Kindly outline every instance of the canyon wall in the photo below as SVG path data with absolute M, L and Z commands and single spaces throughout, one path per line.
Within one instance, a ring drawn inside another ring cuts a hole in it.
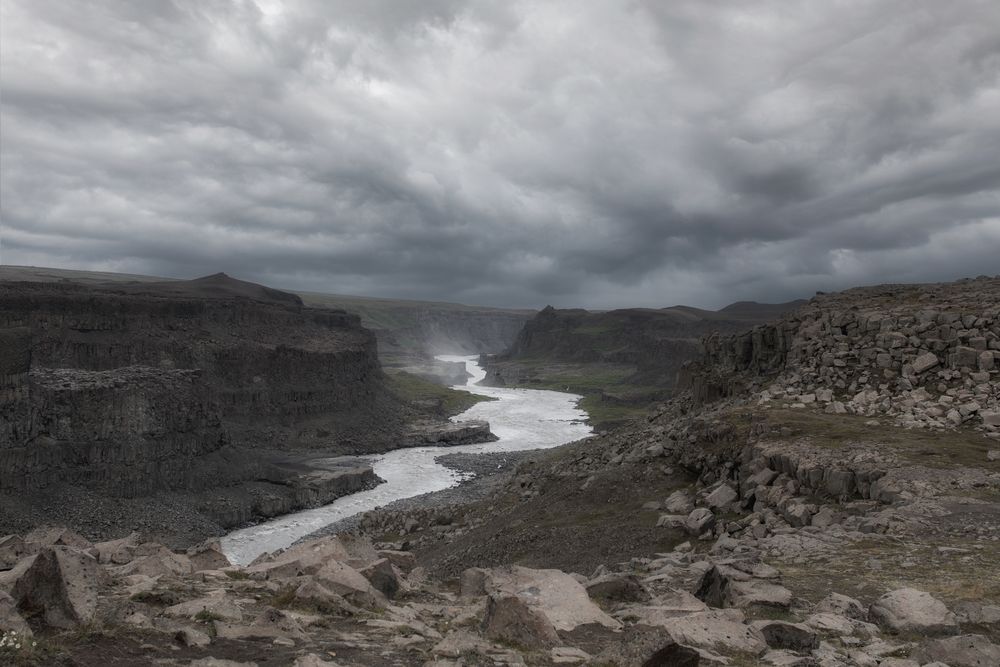
M 707 402 L 738 392 L 741 388 L 762 389 L 759 401 L 783 401 L 795 405 L 824 404 L 826 412 L 892 416 L 905 426 L 934 428 L 968 423 L 1000 428 L 996 376 L 1000 367 L 1000 277 L 982 277 L 949 283 L 917 285 L 880 285 L 815 296 L 807 305 L 777 321 L 737 335 L 711 335 L 704 340 L 705 357 L 684 367 L 680 375 L 681 387 L 691 389 L 697 401 Z
M 262 451 L 317 448 L 352 453 L 384 449 L 401 433 L 402 409 L 384 388 L 373 335 L 361 326 L 358 317 L 341 311 L 304 308 L 297 296 L 219 276 L 193 281 L 96 286 L 74 284 L 13 282 L 0 284 L 0 398 L 0 491 L 37 490 L 70 483 L 124 498 L 162 490 L 196 490 L 271 475 Z

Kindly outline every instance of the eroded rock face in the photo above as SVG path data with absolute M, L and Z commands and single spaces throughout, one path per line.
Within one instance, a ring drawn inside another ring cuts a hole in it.
M 945 635 L 956 634 L 959 628 L 956 616 L 941 602 L 926 592 L 911 588 L 902 588 L 883 595 L 869 608 L 869 614 L 872 621 L 892 632 L 912 632 L 927 635 Z
M 530 648 L 550 648 L 559 644 L 559 638 L 555 628 L 546 615 L 538 609 L 533 608 L 516 595 L 491 595 L 488 599 L 483 624 L 484 635 L 490 638 L 511 642 Z
M 914 652 L 913 656 L 921 665 L 937 661 L 945 663 L 951 667 L 982 667 L 988 665 L 1000 665 L 1000 647 L 981 635 L 962 635 L 929 641 L 924 643 Z
M 54 546 L 41 549 L 38 553 L 23 560 L 11 571 L 0 574 L 0 589 L 5 590 L 20 608 L 27 608 L 40 611 L 45 624 L 50 627 L 66 629 L 92 621 L 96 612 L 99 592 L 108 582 L 107 574 L 93 557 L 81 551 L 63 546 Z
M 604 612 L 591 601 L 585 588 L 573 577 L 558 570 L 539 570 L 514 566 L 509 568 L 499 568 L 483 571 L 483 589 L 490 593 L 518 596 L 530 607 L 542 613 L 557 630 L 570 631 L 580 625 L 594 623 L 610 628 L 618 628 L 622 624 Z

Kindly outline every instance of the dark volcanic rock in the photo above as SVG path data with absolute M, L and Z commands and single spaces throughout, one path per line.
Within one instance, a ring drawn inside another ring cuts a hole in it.
M 406 409 L 385 388 L 372 333 L 362 327 L 358 317 L 342 311 L 304 308 L 298 296 L 218 275 L 191 281 L 96 285 L 14 282 L 0 284 L 0 493 L 19 493 L 18 501 L 33 507 L 26 493 L 45 493 L 71 485 L 112 497 L 138 497 L 164 491 L 198 492 L 254 480 L 283 486 L 274 493 L 257 493 L 252 504 L 217 518 L 244 521 L 326 501 L 375 482 L 370 470 L 348 485 L 342 471 L 332 477 L 322 470 L 298 480 L 307 468 L 276 465 L 273 449 L 321 449 L 348 454 L 390 449 L 402 434 Z M 16 520 L 0 511 L 0 524 Z

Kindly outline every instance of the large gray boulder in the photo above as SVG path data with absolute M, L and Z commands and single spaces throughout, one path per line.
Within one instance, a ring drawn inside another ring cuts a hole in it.
M 578 626 L 593 623 L 612 629 L 621 628 L 620 622 L 608 615 L 592 602 L 584 586 L 570 575 L 555 569 L 540 570 L 516 566 L 472 572 L 463 576 L 462 589 L 464 595 L 467 591 L 484 590 L 488 593 L 517 596 L 533 609 L 541 612 L 558 631 L 571 631 Z
M 983 667 L 987 665 L 1000 665 L 1000 647 L 981 635 L 964 635 L 932 640 L 921 645 L 911 656 L 921 664 L 937 661 L 946 663 L 950 667 Z
M 482 626 L 484 635 L 490 639 L 511 642 L 528 648 L 537 649 L 551 648 L 560 644 L 560 640 L 555 628 L 546 616 L 540 610 L 531 608 L 520 598 L 514 595 L 491 595 L 488 599 Z
M 109 583 L 107 574 L 92 556 L 80 550 L 64 546 L 43 547 L 38 553 L 23 560 L 11 570 L 0 574 L 0 589 L 9 594 L 16 606 L 41 610 L 44 623 L 50 627 L 68 629 L 93 620 L 96 614 L 99 590 Z
M 883 595 L 869 609 L 870 620 L 885 629 L 893 633 L 910 632 L 925 635 L 948 635 L 957 634 L 959 628 L 956 616 L 941 602 L 926 592 L 911 588 L 902 588 Z

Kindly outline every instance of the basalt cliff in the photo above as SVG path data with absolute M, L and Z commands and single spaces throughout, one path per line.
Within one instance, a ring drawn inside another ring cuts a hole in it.
M 389 391 L 377 357 L 375 336 L 349 312 L 305 307 L 298 296 L 220 275 L 189 281 L 82 284 L 63 282 L 0 282 L 0 447 L 0 526 L 23 528 L 70 513 L 76 527 L 98 536 L 142 525 L 163 525 L 166 533 L 201 535 L 251 520 L 325 502 L 376 483 L 370 466 L 350 459 L 330 460 L 331 456 L 390 450 L 403 440 L 436 437 L 426 418 Z M 166 503 L 167 509 L 141 502 L 114 502 L 137 497 Z M 408 421 L 421 418 L 418 434 L 409 433 Z M 174 523 L 174 515 L 192 517 Z

